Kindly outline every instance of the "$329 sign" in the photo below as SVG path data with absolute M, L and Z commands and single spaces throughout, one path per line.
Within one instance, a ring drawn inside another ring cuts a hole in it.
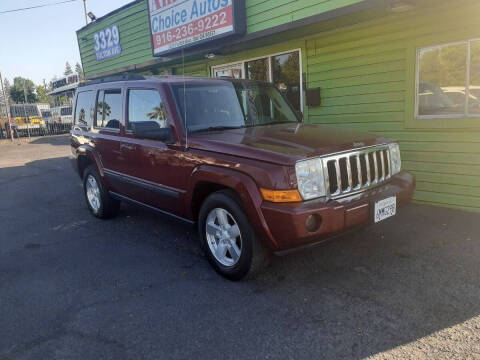
M 109 58 L 117 56 L 121 54 L 122 49 L 120 45 L 120 35 L 119 31 L 118 26 L 114 24 L 94 34 L 93 38 L 94 40 L 94 48 L 97 61 L 103 60 Z

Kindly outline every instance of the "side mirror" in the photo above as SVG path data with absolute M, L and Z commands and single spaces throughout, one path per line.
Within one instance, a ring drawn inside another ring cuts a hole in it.
M 137 122 L 131 124 L 133 133 L 135 137 L 140 138 L 146 139 L 157 140 L 168 144 L 174 142 L 174 138 L 172 130 L 168 127 L 162 129 L 157 122 L 153 121 L 146 121 L 144 122 Z

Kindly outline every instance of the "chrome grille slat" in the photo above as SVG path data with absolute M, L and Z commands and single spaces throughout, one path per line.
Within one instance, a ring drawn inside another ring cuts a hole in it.
M 344 191 L 349 192 L 353 189 L 352 171 L 351 168 L 351 161 L 349 157 L 347 157 L 346 162 L 347 173 L 348 181 L 348 188 Z
M 361 166 L 360 155 L 357 155 L 355 156 L 357 165 L 358 181 L 358 185 L 356 188 L 356 189 L 360 189 L 363 185 L 363 179 Z
M 325 170 L 325 174 L 327 187 L 327 197 L 335 198 L 362 191 L 382 183 L 391 177 L 391 160 L 388 145 L 381 145 L 330 155 L 322 158 Z
M 335 168 L 337 180 L 337 185 L 338 189 L 336 193 L 335 194 L 338 192 L 340 195 L 342 192 L 342 184 L 340 168 L 339 159 L 336 159 L 335 162 Z
M 386 153 L 387 155 L 387 166 L 388 172 L 387 179 L 391 177 L 391 166 L 390 153 L 387 149 Z
M 367 187 L 371 185 L 372 183 L 371 173 L 371 169 L 369 157 L 369 153 L 368 152 L 364 154 L 366 162 L 367 177 L 367 181 L 366 185 Z
M 374 175 L 375 173 L 374 181 L 371 183 L 376 184 L 377 184 L 379 180 L 378 176 L 379 174 L 378 167 L 378 163 L 377 159 L 376 152 L 371 152 L 374 162 Z
M 380 155 L 382 171 L 382 176 L 380 180 L 383 181 L 385 180 L 386 172 L 385 173 L 385 168 L 384 155 L 383 150 L 378 152 L 380 153 Z

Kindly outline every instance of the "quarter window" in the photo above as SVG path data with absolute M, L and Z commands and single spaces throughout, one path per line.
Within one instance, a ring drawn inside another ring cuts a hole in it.
M 95 91 L 84 91 L 86 92 L 81 92 L 77 95 L 75 117 L 75 124 L 82 126 L 91 126 L 94 117 L 95 101 Z
M 128 129 L 131 129 L 131 124 L 136 123 L 155 122 L 161 128 L 166 127 L 167 118 L 164 104 L 158 91 L 151 89 L 130 89 L 128 95 Z
M 476 116 L 480 115 L 480 39 L 433 47 L 418 49 L 418 56 L 417 104 L 416 112 L 417 118 L 448 117 L 456 118 L 461 117 Z
M 96 126 L 98 127 L 114 129 L 119 129 L 122 117 L 122 101 L 121 90 L 103 90 L 98 93 L 97 106 Z

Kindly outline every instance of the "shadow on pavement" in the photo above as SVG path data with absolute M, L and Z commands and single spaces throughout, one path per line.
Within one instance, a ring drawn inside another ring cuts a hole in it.
M 30 144 L 35 144 L 33 145 L 40 144 L 47 144 L 51 145 L 62 146 L 69 145 L 70 143 L 70 135 L 68 134 L 66 135 L 46 136 L 42 137 L 38 137 L 31 141 L 30 140 Z
M 395 348 L 480 315 L 480 216 L 476 214 L 417 205 L 405 207 L 396 218 L 338 239 L 321 247 L 273 259 L 271 266 L 255 280 L 238 283 L 226 281 L 214 273 L 203 258 L 197 243 L 195 229 L 134 206 L 124 205 L 118 218 L 103 222 L 90 216 L 84 203 L 80 181 L 64 157 L 31 162 L 25 166 L 0 169 L 2 235 L 0 242 L 0 320 L 0 357 L 56 358 L 51 354 L 68 354 L 74 350 L 117 358 L 182 358 L 189 357 L 250 359 L 255 358 L 340 358 L 359 359 Z

